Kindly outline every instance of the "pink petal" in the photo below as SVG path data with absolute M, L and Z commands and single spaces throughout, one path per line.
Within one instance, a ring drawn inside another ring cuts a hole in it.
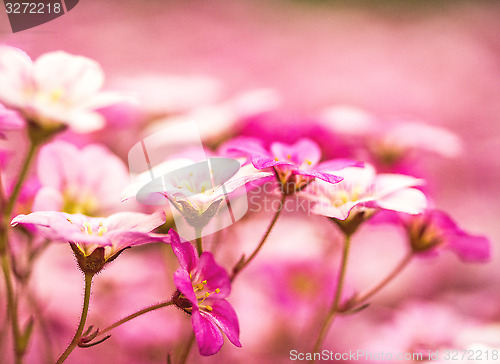
M 109 230 L 113 230 L 130 231 L 148 233 L 166 222 L 166 216 L 164 210 L 159 210 L 152 214 L 148 214 L 132 212 L 122 212 L 116 213 L 107 218 L 105 225 Z
M 487 238 L 479 236 L 474 236 L 463 233 L 461 234 L 452 235 L 448 236 L 448 242 L 447 247 L 456 253 L 463 262 L 487 262 L 491 260 L 491 250 L 489 241 Z
M 202 312 L 202 316 L 209 316 L 217 325 L 227 337 L 232 344 L 238 347 L 241 347 L 241 344 L 239 340 L 239 336 L 240 332 L 237 314 L 234 309 L 226 299 L 221 300 L 217 300 L 207 300 L 209 305 L 214 309 L 210 312 Z
M 64 141 L 56 141 L 43 147 L 40 151 L 38 158 L 38 177 L 42 185 L 55 188 L 62 192 L 64 186 L 80 185 L 80 178 L 82 165 L 80 152 L 78 148 L 72 144 Z
M 193 313 L 198 306 L 197 299 L 193 287 L 191 278 L 189 272 L 180 267 L 174 274 L 174 283 L 178 290 L 192 303 L 193 307 Z
M 217 298 L 226 298 L 230 293 L 231 289 L 231 285 L 229 276 L 225 269 L 218 265 L 215 261 L 211 252 L 204 252 L 200 257 L 196 271 L 193 274 L 193 281 L 196 282 L 199 280 L 206 280 L 208 291 L 214 291 L 219 288 L 221 293 L 217 293 Z
M 41 211 L 60 211 L 62 208 L 64 203 L 62 194 L 58 190 L 51 187 L 42 187 L 37 193 L 34 200 L 32 209 L 34 212 Z
M 196 251 L 193 245 L 189 242 L 183 239 L 182 240 L 176 231 L 170 228 L 169 233 L 171 240 L 171 246 L 174 253 L 179 261 L 181 268 L 189 272 L 191 272 L 198 263 L 198 256 Z
M 309 139 L 303 138 L 296 142 L 295 144 L 291 145 L 283 144 L 285 143 L 276 142 L 271 145 L 271 150 L 272 156 L 277 158 L 283 161 L 289 160 L 295 164 L 300 165 L 309 160 L 311 166 L 315 166 L 321 158 L 321 151 L 319 147 L 316 143 Z
M 199 350 L 200 355 L 207 356 L 216 354 L 220 350 L 223 345 L 224 341 L 223 336 L 220 330 L 214 322 L 207 317 L 201 314 L 199 310 L 193 308 L 192 317 L 192 324 L 196 339 L 198 344 Z

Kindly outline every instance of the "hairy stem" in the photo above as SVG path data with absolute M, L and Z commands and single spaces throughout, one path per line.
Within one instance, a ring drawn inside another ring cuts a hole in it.
M 86 321 L 88 313 L 91 289 L 93 274 L 85 274 L 85 284 L 84 299 L 82 311 L 80 321 L 76 332 L 71 342 L 65 350 L 61 355 L 55 364 L 60 364 L 64 362 L 69 356 L 73 350 L 77 347 L 85 326 Z
M 165 301 L 145 308 L 127 316 L 124 318 L 116 322 L 102 330 L 101 330 L 96 334 L 94 338 L 96 338 L 103 335 L 113 329 L 133 319 L 142 315 L 158 309 L 172 305 L 173 303 L 170 299 L 169 301 Z

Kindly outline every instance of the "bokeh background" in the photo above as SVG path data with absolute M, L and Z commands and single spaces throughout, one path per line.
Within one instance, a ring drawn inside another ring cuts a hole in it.
M 408 345 L 427 340 L 445 341 L 444 347 L 482 345 L 500 348 L 500 271 L 498 263 L 500 157 L 500 1 L 287 1 L 283 0 L 179 1 L 81 0 L 77 7 L 61 18 L 27 31 L 12 34 L 6 15 L 0 6 L 0 43 L 20 47 L 34 58 L 47 51 L 60 50 L 93 58 L 101 64 L 107 75 L 106 88 L 139 92 L 150 110 L 178 112 L 230 98 L 251 89 L 274 89 L 280 97 L 281 107 L 266 118 L 248 121 L 240 133 L 291 142 L 304 135 L 321 140 L 312 127 L 323 108 L 335 105 L 349 105 L 366 110 L 385 122 L 409 115 L 430 124 L 447 127 L 463 139 L 465 150 L 457 159 L 425 156 L 419 172 L 428 179 L 435 205 L 451 214 L 466 230 L 490 237 L 493 247 L 494 261 L 484 265 L 465 265 L 449 254 L 434 260 L 417 261 L 364 312 L 337 320 L 324 347 L 339 352 L 351 350 L 409 350 Z M 278 224 L 256 268 L 247 272 L 234 290 L 232 301 L 240 315 L 243 350 L 226 345 L 219 356 L 204 359 L 192 352 L 191 362 L 287 363 L 291 349 L 307 350 L 308 336 L 303 332 L 315 309 L 321 314 L 321 301 L 328 300 L 332 282 L 320 276 L 336 268 L 338 251 L 318 241 L 331 239 L 333 226 L 325 226 L 319 218 L 305 220 L 290 213 Z M 141 249 L 137 253 L 126 255 L 99 276 L 90 321 L 105 324 L 170 293 L 171 273 L 177 268 L 173 259 L 159 255 L 157 250 Z M 157 312 L 119 329 L 109 342 L 96 348 L 76 351 L 68 362 L 163 363 L 170 344 L 190 330 L 184 318 Z M 60 325 L 62 342 L 71 335 L 81 304 L 81 279 L 66 247 L 54 246 L 40 260 L 34 280 L 40 296 L 49 331 Z M 356 235 L 348 282 L 354 288 L 371 286 L 374 276 L 381 276 L 393 266 L 405 248 L 397 232 L 373 226 Z M 331 253 L 331 261 L 320 269 L 312 269 L 308 276 L 317 278 L 314 285 L 301 291 L 308 297 L 295 306 L 285 305 L 271 295 L 279 288 L 279 280 L 270 283 L 265 274 L 278 258 L 291 265 L 298 257 L 312 258 Z M 252 247 L 271 216 L 256 213 L 224 234 Z M 128 149 L 137 141 L 134 133 L 93 135 L 93 140 L 106 143 L 125 160 Z M 39 363 L 61 349 L 61 341 L 55 340 L 49 345 L 39 338 L 36 343 L 44 354 L 31 359 Z M 133 117 L 124 113 L 122 122 L 133 123 Z M 171 266 L 162 264 L 171 259 Z

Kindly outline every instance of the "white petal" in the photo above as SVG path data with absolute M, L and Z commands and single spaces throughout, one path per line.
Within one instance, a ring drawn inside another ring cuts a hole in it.
M 398 191 L 388 195 L 378 200 L 377 201 L 377 205 L 382 208 L 395 211 L 412 214 L 417 214 L 421 213 L 426 209 L 428 204 L 426 196 L 419 190 L 411 188 L 399 191 Z

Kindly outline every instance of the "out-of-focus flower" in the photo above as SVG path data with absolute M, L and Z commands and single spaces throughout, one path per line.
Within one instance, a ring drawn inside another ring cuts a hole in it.
M 90 132 L 101 128 L 104 124 L 104 118 L 94 110 L 118 101 L 118 97 L 108 93 L 99 92 L 104 82 L 104 73 L 98 64 L 93 60 L 80 56 L 75 56 L 61 51 L 46 53 L 33 62 L 28 55 L 19 49 L 2 45 L 0 49 L 0 101 L 10 108 L 17 110 L 28 122 L 45 130 L 55 131 L 68 127 L 77 132 Z
M 42 187 L 36 196 L 33 207 L 33 211 L 45 211 L 50 210 L 71 213 L 79 213 L 90 216 L 102 216 L 124 209 L 125 205 L 119 201 L 122 189 L 126 186 L 129 180 L 129 174 L 123 161 L 113 154 L 102 145 L 90 145 L 80 149 L 69 143 L 61 141 L 57 141 L 42 147 L 38 159 L 38 177 Z
M 181 241 L 180 237 L 174 230 L 170 230 L 171 244 L 173 250 L 180 263 L 180 267 L 174 274 L 174 282 L 178 290 L 174 293 L 173 301 L 179 308 L 191 315 L 193 328 L 198 345 L 200 354 L 206 356 L 215 354 L 220 350 L 224 341 L 223 332 L 234 346 L 241 347 L 239 339 L 239 325 L 237 315 L 233 308 L 225 298 L 229 296 L 231 289 L 229 274 L 215 262 L 213 255 L 209 252 L 203 252 L 199 258 L 193 245 L 186 241 Z
M 473 321 L 468 321 L 460 314 L 447 306 L 421 301 L 413 301 L 404 305 L 396 313 L 391 321 L 377 328 L 377 335 L 373 335 L 372 341 L 365 344 L 368 350 L 378 350 L 383 347 L 385 352 L 391 353 L 392 357 L 391 363 L 396 362 L 397 354 L 402 353 L 408 355 L 416 361 L 429 360 L 430 354 L 435 354 L 433 360 L 437 360 L 436 350 L 441 354 L 441 349 L 461 349 L 459 342 L 459 336 L 464 329 L 474 325 Z
M 213 142 L 219 141 L 228 135 L 234 135 L 241 125 L 242 121 L 249 117 L 265 113 L 276 108 L 281 101 L 276 91 L 268 89 L 258 89 L 248 91 L 226 101 L 221 103 L 201 106 L 181 115 L 171 116 L 158 120 L 145 131 L 145 135 L 150 135 L 175 123 L 192 122 L 196 124 L 199 134 L 204 142 Z M 183 137 L 182 135 L 175 135 L 176 140 Z
M 288 194 L 298 191 L 306 187 L 310 182 L 316 178 L 327 182 L 333 184 L 340 182 L 343 178 L 337 175 L 336 171 L 348 167 L 363 165 L 355 161 L 341 159 L 328 161 L 320 163 L 321 155 L 321 151 L 317 144 L 309 139 L 301 139 L 294 144 L 290 145 L 278 142 L 272 143 L 268 152 L 259 140 L 252 138 L 239 138 L 230 142 L 224 146 L 224 152 L 230 155 L 243 155 L 248 157 L 255 168 L 261 170 L 270 170 L 275 172 L 279 182 L 281 183 L 283 193 Z
M 426 151 L 450 158 L 458 156 L 463 150 L 462 141 L 456 134 L 442 127 L 431 125 L 406 118 L 398 118 L 394 121 L 390 120 L 383 122 L 373 115 L 361 109 L 347 106 L 335 106 L 325 110 L 320 117 L 322 124 L 336 133 L 357 141 L 359 147 L 364 148 L 369 152 L 376 162 L 384 166 L 392 166 L 406 159 L 414 151 Z
M 409 176 L 396 174 L 377 174 L 373 166 L 367 164 L 362 168 L 347 168 L 335 173 L 344 178 L 340 183 L 332 185 L 318 179 L 303 194 L 315 203 L 311 210 L 315 214 L 328 216 L 340 220 L 344 220 L 362 211 L 368 214 L 376 209 L 387 209 L 412 214 L 420 214 L 427 206 L 427 200 L 425 195 L 419 190 L 411 187 L 423 184 L 423 180 Z
M 24 125 L 23 121 L 16 112 L 12 111 L 13 110 L 6 109 L 4 105 L 0 104 L 0 138 L 4 138 L 6 136 L 2 133 L 6 131 L 19 129 Z
M 491 256 L 491 245 L 489 241 L 486 237 L 473 235 L 469 234 L 460 228 L 448 215 L 441 211 L 435 210 L 428 210 L 424 214 L 416 216 L 398 216 L 406 229 L 412 250 L 416 253 L 434 254 L 441 249 L 445 249 L 453 251 L 463 262 L 485 262 L 490 260 Z
M 18 215 L 10 222 L 13 226 L 20 224 L 35 228 L 39 234 L 52 241 L 69 243 L 77 258 L 80 268 L 86 273 L 96 273 L 101 270 L 106 263 L 115 259 L 124 249 L 136 245 L 161 241 L 170 242 L 169 236 L 149 233 L 153 230 L 164 223 L 166 219 L 164 211 L 158 211 L 153 214 L 126 212 L 117 213 L 105 218 L 99 218 L 90 217 L 80 214 L 70 214 L 52 211 L 33 212 L 28 215 Z
M 131 76 L 121 77 L 114 80 L 113 85 L 134 95 L 138 100 L 143 110 L 152 115 L 169 115 L 187 112 L 198 107 L 214 103 L 220 98 L 221 91 L 221 85 L 218 80 L 205 76 L 185 76 L 148 73 Z

